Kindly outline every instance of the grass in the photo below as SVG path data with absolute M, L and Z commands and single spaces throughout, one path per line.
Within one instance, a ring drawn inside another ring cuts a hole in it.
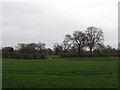
M 2 81 L 3 88 L 113 88 L 117 87 L 117 79 L 118 81 L 117 74 L 118 64 L 117 57 L 94 57 L 74 58 L 66 58 L 62 59 L 57 57 L 55 60 L 53 57 L 51 57 L 46 60 L 34 60 L 10 59 L 3 59 L 2 66 L 3 64 L 3 74 Z

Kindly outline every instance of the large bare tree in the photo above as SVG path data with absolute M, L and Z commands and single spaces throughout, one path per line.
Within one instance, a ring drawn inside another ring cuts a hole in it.
M 81 31 L 74 31 L 73 36 L 72 38 L 75 43 L 77 43 L 78 47 L 78 53 L 81 54 L 82 47 L 83 48 L 86 44 L 86 37 L 85 33 L 84 33 Z
M 95 46 L 96 47 L 97 45 L 101 45 L 103 40 L 104 40 L 103 33 L 102 29 L 94 27 L 88 27 L 86 31 L 87 41 L 87 45 L 91 53 L 92 53 L 92 52 Z

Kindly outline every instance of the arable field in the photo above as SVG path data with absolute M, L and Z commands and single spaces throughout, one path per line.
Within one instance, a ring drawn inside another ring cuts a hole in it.
M 3 59 L 2 61 L 3 71 L 2 84 L 3 88 L 116 88 L 117 86 L 117 79 L 118 81 L 117 75 L 118 65 L 118 61 L 117 57 L 83 57 L 81 58 L 63 58 L 65 59 L 59 58 L 49 58 L 45 60 L 27 60 L 17 59 Z

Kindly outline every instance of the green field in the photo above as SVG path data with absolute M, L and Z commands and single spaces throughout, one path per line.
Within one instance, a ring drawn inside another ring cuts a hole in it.
M 2 84 L 3 88 L 113 88 L 117 87 L 117 83 L 118 77 L 117 79 L 118 67 L 118 61 L 117 57 L 95 57 L 71 58 L 64 58 L 64 59 L 55 57 L 57 58 L 49 57 L 51 58 L 49 58 L 45 60 L 34 60 L 10 59 L 4 59 L 2 60 L 3 70 Z

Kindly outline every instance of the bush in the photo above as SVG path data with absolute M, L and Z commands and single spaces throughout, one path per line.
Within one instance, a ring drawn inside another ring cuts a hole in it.
M 2 57 L 5 58 L 10 58 L 23 59 L 46 59 L 46 54 L 44 53 L 45 54 L 41 53 L 32 53 L 34 54 L 28 53 L 22 53 L 18 52 L 15 52 L 11 53 L 2 53 Z
M 107 54 L 103 53 L 105 54 L 99 53 L 101 54 L 93 53 L 92 54 L 88 52 L 84 52 L 84 53 L 79 54 L 81 55 L 77 54 L 69 53 L 64 53 L 60 54 L 60 57 L 63 58 L 70 58 L 83 57 L 105 57 L 114 56 L 118 56 L 118 54 L 117 53 L 111 54 L 109 54 L 105 53 Z

